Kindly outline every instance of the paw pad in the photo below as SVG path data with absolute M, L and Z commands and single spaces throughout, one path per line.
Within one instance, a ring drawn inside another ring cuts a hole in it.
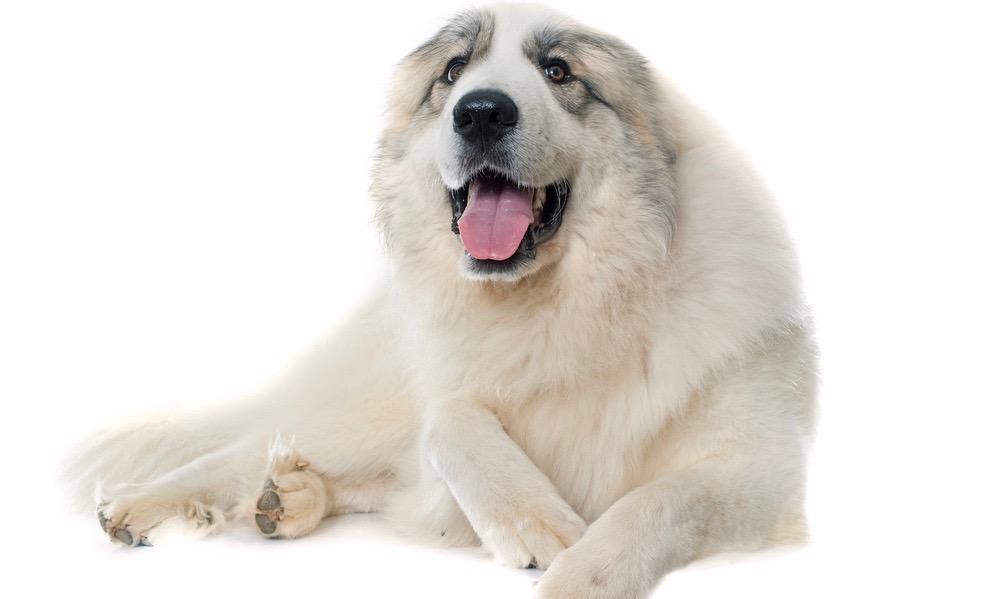
M 277 529 L 277 524 L 281 519 L 284 513 L 280 497 L 276 491 L 276 485 L 272 480 L 268 480 L 256 504 L 257 512 L 254 516 L 255 522 L 260 532 L 266 535 L 271 535 L 275 533 Z
M 107 516 L 101 507 L 97 513 L 99 523 L 103 531 L 107 533 L 112 542 L 120 543 L 131 547 L 138 546 L 150 546 L 152 545 L 146 537 L 141 535 L 135 535 L 125 526 L 119 526 L 113 523 L 112 519 Z

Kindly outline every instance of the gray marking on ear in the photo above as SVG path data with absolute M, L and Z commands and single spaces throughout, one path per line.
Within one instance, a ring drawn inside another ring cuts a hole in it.
M 641 55 L 626 44 L 614 37 L 594 32 L 568 30 L 546 25 L 538 30 L 523 43 L 523 51 L 530 60 L 540 65 L 550 58 L 554 57 L 565 58 L 572 68 L 574 62 L 585 65 L 594 75 L 600 75 L 602 63 L 606 70 L 612 65 L 626 72 L 636 73 L 641 81 L 646 75 L 646 61 Z M 588 98 L 615 112 L 621 119 L 622 109 L 611 102 L 592 76 L 576 76 L 576 81 L 582 85 Z M 614 74 L 605 72 L 605 78 L 610 83 Z M 582 106 L 569 111 L 576 114 L 582 113 Z
M 494 20 L 492 14 L 485 10 L 474 9 L 461 12 L 455 16 L 431 38 L 408 55 L 407 59 L 414 57 L 426 59 L 440 59 L 446 56 L 445 60 L 454 57 L 448 53 L 456 51 L 456 46 L 466 49 L 463 55 L 471 56 L 475 53 L 485 52 L 491 42 L 494 26 Z
M 590 82 L 584 79 L 579 79 L 579 81 L 592 99 L 608 108 L 617 114 L 618 112 L 616 108 L 603 98 Z
M 451 59 L 461 57 L 469 61 L 484 55 L 489 48 L 494 30 L 494 17 L 489 11 L 482 9 L 474 9 L 459 13 L 431 38 L 408 55 L 403 61 L 420 61 L 425 64 L 428 78 L 433 76 L 419 105 L 418 109 L 428 104 L 432 98 L 435 86 L 440 83 L 444 84 L 444 69 Z
M 423 107 L 430 99 L 433 91 L 436 80 L 430 83 L 427 87 L 426 91 L 419 104 L 418 109 Z
M 612 36 L 591 32 L 560 29 L 550 25 L 537 30 L 531 37 L 524 42 L 523 50 L 528 57 L 538 61 L 545 58 L 556 49 L 578 56 L 591 52 L 599 52 L 619 61 L 625 61 L 645 67 L 645 59 L 625 43 Z

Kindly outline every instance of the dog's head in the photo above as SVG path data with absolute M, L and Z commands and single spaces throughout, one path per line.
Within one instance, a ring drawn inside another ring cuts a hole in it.
M 622 237 L 651 238 L 656 252 L 665 253 L 671 218 L 669 166 L 673 151 L 657 86 L 642 57 L 617 39 L 595 32 L 539 6 L 504 5 L 458 14 L 440 32 L 408 56 L 400 66 L 390 102 L 389 119 L 376 169 L 373 191 L 379 202 L 379 217 L 393 253 L 458 271 L 467 278 L 514 282 L 537 273 L 572 255 L 581 261 L 596 261 L 624 246 Z

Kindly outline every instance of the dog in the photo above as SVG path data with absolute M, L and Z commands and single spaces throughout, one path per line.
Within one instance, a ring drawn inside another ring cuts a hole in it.
M 817 361 L 810 314 L 801 289 L 797 260 L 780 214 L 745 159 L 717 127 L 622 41 L 536 5 L 498 5 L 462 12 L 398 65 L 370 190 L 389 259 L 389 272 L 357 314 L 291 373 L 254 399 L 202 413 L 121 427 L 87 443 L 67 470 L 78 497 L 96 497 L 99 524 L 112 541 L 131 546 L 154 544 L 169 529 L 208 535 L 243 517 L 264 536 L 291 539 L 310 533 L 323 518 L 354 512 L 380 512 L 403 530 L 452 545 L 481 544 L 504 565 L 546 569 L 534 592 L 537 599 L 628 598 L 646 596 L 664 574 L 704 555 L 802 541 L 807 533 L 802 504 L 805 466 L 814 424 Z

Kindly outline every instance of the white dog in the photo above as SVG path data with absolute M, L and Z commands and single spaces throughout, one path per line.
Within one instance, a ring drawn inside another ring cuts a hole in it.
M 710 122 L 651 71 L 643 58 L 626 44 L 537 6 L 503 5 L 460 14 L 399 66 L 372 186 L 393 269 L 359 314 L 299 370 L 254 401 L 202 415 L 118 429 L 81 452 L 70 472 L 82 494 L 98 489 L 100 524 L 113 540 L 130 545 L 155 544 L 158 532 L 181 524 L 207 533 L 244 514 L 266 536 L 293 538 L 309 533 L 324 516 L 379 510 L 401 525 L 453 544 L 480 542 L 504 564 L 548 569 L 535 590 L 538 598 L 631 598 L 645 595 L 664 573 L 707 553 L 798 540 L 806 534 L 802 508 L 803 470 L 814 412 L 815 362 L 809 315 L 800 290 L 795 257 L 776 209 L 747 164 Z

